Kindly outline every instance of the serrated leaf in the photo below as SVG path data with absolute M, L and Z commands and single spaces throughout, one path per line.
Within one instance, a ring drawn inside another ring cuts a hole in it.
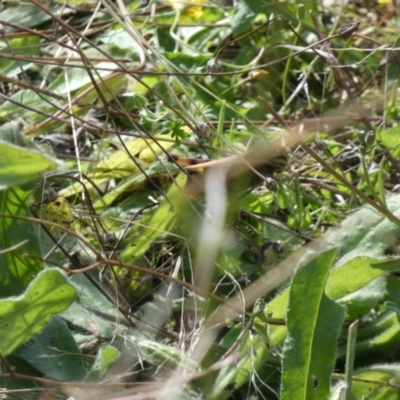
M 290 286 L 289 305 L 287 316 L 288 335 L 285 341 L 283 356 L 283 370 L 281 399 L 321 399 L 329 396 L 331 374 L 332 374 L 335 362 L 336 343 L 345 314 L 344 308 L 338 305 L 326 296 L 324 292 L 330 269 L 335 259 L 337 252 L 336 248 L 322 253 L 306 266 L 297 271 Z
M 0 190 L 15 186 L 19 186 L 28 182 L 33 181 L 38 179 L 42 173 L 48 170 L 56 168 L 59 164 L 59 162 L 38 152 L 20 147 L 14 145 L 0 140 L 0 154 L 2 155 L 0 158 Z
M 11 353 L 14 349 L 28 340 L 34 335 L 42 330 L 52 316 L 68 308 L 74 300 L 76 292 L 74 286 L 67 282 L 66 276 L 57 269 L 48 269 L 39 273 L 29 286 L 24 294 L 15 298 L 0 300 L 0 354 L 5 356 Z

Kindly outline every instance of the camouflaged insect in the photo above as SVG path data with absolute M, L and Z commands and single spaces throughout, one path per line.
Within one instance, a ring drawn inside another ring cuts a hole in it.
M 355 23 L 346 24 L 338 27 L 338 32 L 341 37 L 346 40 L 350 38 L 353 33 L 357 30 L 359 25 L 360 25 L 360 22 L 353 22 Z

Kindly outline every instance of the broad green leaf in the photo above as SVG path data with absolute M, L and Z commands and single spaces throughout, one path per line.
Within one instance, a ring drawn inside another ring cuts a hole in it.
M 268 304 L 265 311 L 265 315 L 275 318 L 285 319 L 286 317 L 289 299 L 289 288 L 286 288 Z M 285 326 L 273 325 L 269 327 L 269 334 L 271 342 L 274 346 L 278 347 L 282 345 L 287 333 L 287 327 Z
M 36 111 L 38 111 L 52 115 L 57 111 L 57 106 L 62 107 L 56 100 L 46 95 L 39 96 L 39 94 L 32 90 L 22 90 L 17 92 L 11 96 L 11 101 L 5 101 L 0 107 L 0 119 L 5 120 L 13 120 L 19 117 L 23 118 L 31 123 L 36 123 L 44 120 L 47 117 Z M 60 122 L 56 121 L 60 126 Z M 44 133 L 50 132 L 48 131 Z
M 345 305 L 347 309 L 347 318 L 352 319 L 359 318 L 369 312 L 385 294 L 386 276 L 385 272 L 373 266 L 374 263 L 382 262 L 388 262 L 388 259 L 379 259 L 368 257 L 357 257 L 347 262 L 342 266 L 331 271 L 326 288 L 326 294 L 331 298 L 337 300 L 339 304 Z
M 241 341 L 239 348 L 240 355 L 239 359 L 235 364 L 222 369 L 218 376 L 213 392 L 214 398 L 219 399 L 225 391 L 228 384 L 234 383 L 236 389 L 247 383 L 254 372 L 266 363 L 268 359 L 275 356 L 269 351 L 269 346 L 279 349 L 282 345 L 287 333 L 287 326 L 271 325 L 264 324 L 256 318 L 254 325 L 258 333 L 246 334 Z M 285 289 L 268 304 L 264 312 L 265 316 L 269 317 L 285 319 L 287 314 L 289 294 L 289 289 Z M 315 266 L 316 261 L 313 260 L 303 268 L 313 268 L 308 265 Z
M 40 53 L 40 45 L 39 47 L 40 38 L 36 36 L 29 36 L 26 37 L 14 39 L 10 41 L 10 46 L 13 50 L 14 54 L 26 56 L 38 56 Z M 7 75 L 7 78 L 12 78 L 21 73 L 22 69 L 26 70 L 33 64 L 19 61 L 18 63 L 12 59 L 0 58 L 0 72 Z M 9 48 L 6 47 L 1 51 L 10 54 Z
M 107 101 L 111 101 L 115 96 L 119 95 L 122 91 L 126 89 L 127 85 L 126 76 L 122 75 L 116 75 L 109 79 L 98 80 L 97 87 L 94 87 L 92 83 L 88 84 L 87 87 L 83 87 L 77 92 L 77 96 L 82 94 L 83 95 L 80 99 L 80 102 L 86 104 L 91 104 L 98 100 L 99 96 L 99 92 L 101 92 L 103 96 Z M 110 67 L 109 63 L 103 63 L 108 65 Z M 106 72 L 110 75 L 109 71 Z
M 388 253 L 393 253 L 391 246 L 395 243 L 396 239 L 400 234 L 400 227 L 390 221 L 375 209 L 368 205 L 361 208 L 345 220 L 338 226 L 328 231 L 324 236 L 324 240 L 338 245 L 342 255 L 337 261 L 335 265 L 340 266 L 346 262 L 358 256 L 380 257 Z M 387 206 L 396 217 L 400 219 L 400 195 L 391 196 L 387 201 Z
M 115 187 L 110 190 L 103 196 L 93 203 L 93 207 L 95 211 L 103 210 L 108 208 L 114 204 L 119 204 L 117 199 L 125 199 L 128 195 L 137 197 L 140 195 L 140 191 L 143 191 L 143 185 L 147 179 L 145 175 L 139 171 L 135 172 L 137 173 L 132 173 L 132 176 L 122 181 Z M 139 197 L 139 204 L 141 204 L 140 201 L 144 201 L 142 197 Z M 151 179 L 152 179 L 151 174 L 146 174 Z M 145 194 L 146 198 L 148 198 L 148 194 Z
M 118 206 L 129 210 L 133 208 L 141 208 L 144 203 L 142 202 L 147 202 L 149 195 L 154 193 L 156 188 L 152 183 L 156 183 L 159 188 L 166 190 L 170 187 L 172 180 L 181 170 L 174 165 L 170 167 L 163 162 L 156 161 L 149 165 L 145 174 L 139 171 L 124 179 L 118 184 L 95 202 L 94 202 L 93 206 L 95 210 L 101 210 L 118 203 Z M 167 165 L 168 171 L 166 171 L 166 166 Z
M 369 257 L 357 257 L 339 268 L 336 268 L 331 271 L 326 284 L 326 293 L 328 297 L 336 301 L 340 304 L 346 306 L 348 319 L 351 319 L 362 316 L 370 310 L 385 294 L 385 273 L 378 269 L 370 265 L 374 262 L 378 262 L 380 260 Z M 271 315 L 275 318 L 286 318 L 286 314 L 288 307 L 289 289 L 285 289 L 268 304 L 265 314 Z M 287 332 L 286 327 L 282 326 L 270 326 L 270 333 L 271 340 L 274 346 L 280 346 Z
M 14 353 L 19 356 L 34 367 L 48 378 L 65 382 L 82 380 L 87 374 L 80 351 L 70 331 L 64 321 L 57 317 L 53 317 L 43 330 L 32 338 L 33 339 L 17 348 Z
M 374 279 L 381 276 L 385 273 L 372 265 L 380 261 L 379 259 L 368 257 L 357 257 L 347 262 L 342 266 L 331 271 L 328 282 L 326 291 L 328 296 L 334 299 L 339 299 L 362 288 Z
M 48 89 L 60 95 L 64 95 L 69 92 L 74 92 L 84 87 L 88 87 L 92 86 L 92 82 L 88 73 L 84 68 L 77 68 L 73 69 L 69 69 L 66 74 L 59 74 L 57 79 L 52 82 L 49 86 Z M 110 74 L 110 70 L 116 67 L 115 63 L 107 62 L 99 63 L 94 65 L 95 68 L 99 68 L 98 75 L 104 78 L 105 77 Z M 126 84 L 126 80 L 122 76 L 117 80 L 121 85 Z M 107 80 L 107 84 L 111 83 Z M 84 104 L 87 101 L 83 101 Z M 100 84 L 101 81 L 97 82 Z
M 250 210 L 253 212 L 262 213 L 267 214 L 271 212 L 270 209 L 273 202 L 273 196 L 271 192 L 267 192 L 262 195 L 257 195 L 250 193 L 242 199 L 240 203 L 242 208 L 246 210 Z
M 116 361 L 120 355 L 120 352 L 115 348 L 111 346 L 103 346 L 97 352 L 95 360 L 89 373 L 85 381 L 92 381 L 96 382 L 102 377 L 110 365 Z
M 9 217 L 0 217 L 0 250 L 2 250 L 2 254 L 0 254 L 0 297 L 12 296 L 21 294 L 26 288 L 33 278 L 43 267 L 43 263 L 35 225 L 31 222 L 20 219 L 12 218 L 15 216 L 28 217 L 30 214 L 27 206 L 27 202 L 31 192 L 27 186 L 22 188 L 12 188 L 4 191 L 0 191 L 0 209 L 2 214 L 9 215 Z M 28 258 L 23 255 L 30 255 Z
M 231 23 L 234 34 L 238 36 L 254 28 L 254 23 L 258 14 L 271 15 L 278 15 L 283 17 L 289 22 L 293 24 L 298 24 L 299 22 L 297 15 L 297 3 L 290 3 L 270 2 L 263 0 L 244 0 L 237 2 L 237 6 Z M 310 12 L 317 13 L 316 5 L 308 1 L 305 5 L 307 10 L 305 14 L 306 18 L 302 21 L 304 27 L 312 28 L 311 20 L 309 16 Z M 287 25 L 282 23 L 278 25 L 282 30 L 282 35 L 288 30 Z
M 236 36 L 239 36 L 252 28 L 254 24 L 254 20 L 256 16 L 262 9 L 262 1 L 258 0 L 244 0 L 237 3 L 237 6 L 231 23 L 233 32 Z
M 332 249 L 318 255 L 311 263 L 297 271 L 290 286 L 289 305 L 287 316 L 288 335 L 285 341 L 283 357 L 283 370 L 281 399 L 323 399 L 329 397 L 330 381 L 335 363 L 335 357 L 336 343 L 345 314 L 344 308 L 338 305 L 326 296 L 324 292 L 329 273 L 337 253 L 337 249 Z
M 389 149 L 392 156 L 396 158 L 400 157 L 400 126 L 397 124 L 391 128 L 382 131 L 382 130 L 378 131 L 377 138 L 380 141 Z
M 182 191 L 187 179 L 187 174 L 181 173 L 173 183 L 167 194 L 169 201 L 164 200 L 146 226 L 135 232 L 130 232 L 127 236 L 132 238 L 128 247 L 123 253 L 121 257 L 121 261 L 130 262 L 134 259 L 139 257 L 145 253 L 153 241 L 162 234 L 171 229 L 178 213 L 182 211 L 182 207 L 187 201 Z
M 373 365 L 362 369 L 356 372 L 354 376 L 355 378 L 352 383 L 352 400 L 361 399 L 364 397 L 373 400 L 399 400 L 399 395 L 398 386 L 400 383 L 399 376 L 400 378 L 400 364 L 396 363 L 394 364 L 385 364 Z
M 68 308 L 74 300 L 76 292 L 74 286 L 67 282 L 66 276 L 57 269 L 48 269 L 39 273 L 26 290 L 25 293 L 18 297 L 0 300 L 0 354 L 5 356 L 11 353 L 14 349 L 28 340 L 43 329 L 52 316 Z
M 70 281 L 75 287 L 77 291 L 76 299 L 70 307 L 61 313 L 62 318 L 80 329 L 78 330 L 85 335 L 80 337 L 82 345 L 97 338 L 93 331 L 102 338 L 111 338 L 117 333 L 123 335 L 126 329 L 126 327 L 120 323 L 116 324 L 112 321 L 103 318 L 96 314 L 96 311 L 109 314 L 116 322 L 121 317 L 119 311 L 110 302 L 105 296 L 101 295 L 98 289 L 88 280 L 86 276 L 80 275 L 75 275 L 71 277 Z
M 138 53 L 140 52 L 140 48 L 136 42 L 132 40 L 131 35 L 124 29 L 118 29 L 114 28 L 109 30 L 103 34 L 98 37 L 103 43 L 114 46 L 119 49 L 122 49 L 125 57 L 129 57 L 133 59 L 137 58 Z
M 35 151 L 16 146 L 0 140 L 0 154 L 3 154 L 0 158 L 0 190 L 15 186 L 19 186 L 28 182 L 33 181 L 38 179 L 42 173 L 48 170 L 56 168 L 59 164 L 56 160 Z
M 38 146 L 30 139 L 26 137 L 23 131 L 24 125 L 21 119 L 16 119 L 11 121 L 3 124 L 0 127 L 0 141 L 3 141 L 21 148 L 21 147 L 30 150 L 42 153 L 42 149 Z

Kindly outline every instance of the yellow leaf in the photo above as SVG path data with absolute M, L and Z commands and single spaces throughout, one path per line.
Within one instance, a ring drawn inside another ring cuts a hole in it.
M 155 140 L 138 138 L 132 140 L 125 145 L 128 152 L 124 149 L 118 150 L 105 160 L 100 161 L 97 165 L 88 175 L 96 185 L 100 185 L 112 179 L 122 179 L 140 171 L 138 164 L 142 169 L 147 169 L 149 164 L 155 162 L 162 153 L 161 146 L 165 150 L 169 149 L 174 145 L 174 141 L 166 141 L 162 139 L 170 139 L 173 137 L 170 134 L 166 135 L 153 136 Z M 60 195 L 67 197 L 82 192 L 82 185 L 76 183 L 60 191 Z M 84 181 L 85 186 L 89 190 L 93 190 L 93 186 L 88 182 Z M 161 148 L 156 142 L 160 141 Z

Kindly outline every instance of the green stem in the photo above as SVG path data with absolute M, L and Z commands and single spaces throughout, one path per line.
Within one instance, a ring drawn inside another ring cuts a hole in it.
M 351 394 L 352 378 L 354 365 L 355 349 L 356 341 L 358 326 L 358 319 L 350 325 L 348 332 L 348 337 L 346 354 L 345 377 L 346 389 L 345 400 L 351 400 Z
M 365 157 L 363 154 L 361 158 L 362 163 L 362 167 L 363 169 L 364 175 L 367 185 L 371 192 L 374 198 L 382 207 L 386 207 L 386 205 L 385 204 L 376 192 L 374 187 L 369 177 L 368 169 L 365 161 Z

